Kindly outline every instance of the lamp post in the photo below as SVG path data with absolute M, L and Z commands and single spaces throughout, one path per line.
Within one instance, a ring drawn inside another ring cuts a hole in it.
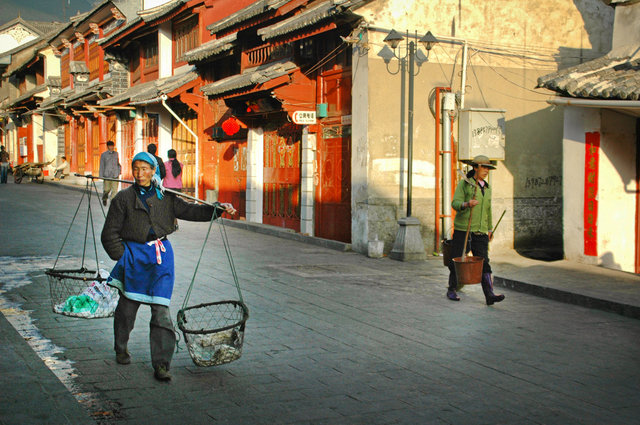
M 387 67 L 387 71 L 392 74 L 401 73 L 401 121 L 400 144 L 404 147 L 405 103 L 405 74 L 408 74 L 407 141 L 407 196 L 406 217 L 399 220 L 398 224 L 400 225 L 394 246 L 389 256 L 394 259 L 403 261 L 412 260 L 424 260 L 426 256 L 420 230 L 420 221 L 412 215 L 412 185 L 413 163 L 413 128 L 414 106 L 414 77 L 418 74 L 415 70 L 415 64 L 419 67 L 428 60 L 428 54 L 437 40 L 430 31 L 418 40 L 427 50 L 426 56 L 417 48 L 414 40 L 410 38 L 407 30 L 406 38 L 395 30 L 391 31 L 384 40 L 386 44 L 378 55 L 383 58 Z M 389 64 L 395 57 L 399 62 L 398 69 L 394 72 L 390 71 Z M 405 55 L 400 55 L 395 51 L 403 40 L 405 44 Z M 408 59 L 408 70 L 406 67 Z

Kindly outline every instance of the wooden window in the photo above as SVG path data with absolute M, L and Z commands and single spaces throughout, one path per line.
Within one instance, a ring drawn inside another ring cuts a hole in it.
M 44 72 L 45 65 L 44 62 L 44 58 L 40 58 L 35 66 L 35 81 L 36 87 L 45 83 Z
M 60 60 L 61 68 L 61 82 L 62 88 L 69 87 L 70 83 L 70 72 L 69 74 L 70 59 L 69 50 L 65 49 L 62 53 Z
M 144 39 L 141 44 L 141 51 L 142 59 L 141 64 L 143 76 L 142 75 L 143 82 L 150 81 L 159 78 L 158 71 L 159 71 L 158 60 L 158 42 L 157 33 Z
M 78 43 L 74 49 L 74 61 L 81 61 L 86 63 L 84 45 L 84 43 Z
M 153 67 L 158 65 L 158 45 L 157 40 L 151 39 L 146 40 L 143 46 L 143 50 L 144 66 L 145 70 Z
M 89 45 L 89 62 L 88 66 L 90 73 L 90 80 L 97 79 L 99 77 L 100 57 L 100 47 L 97 42 L 96 43 L 94 38 Z
M 182 56 L 187 52 L 199 46 L 200 44 L 198 29 L 198 24 L 197 15 L 185 21 L 175 24 L 174 31 L 174 57 L 177 63 L 178 62 L 182 61 Z
M 130 58 L 130 62 L 131 84 L 132 86 L 139 82 L 141 77 L 140 60 L 140 54 L 139 49 L 137 44 L 133 44 L 130 50 L 131 54 Z

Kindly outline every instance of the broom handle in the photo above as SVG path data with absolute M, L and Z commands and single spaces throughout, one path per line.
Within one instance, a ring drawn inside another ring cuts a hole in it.
M 471 223 L 473 208 L 474 207 L 470 206 L 470 210 L 468 224 L 467 231 L 465 237 L 462 254 L 461 257 L 462 257 L 462 261 L 466 261 L 466 250 L 468 238 L 470 231 Z M 473 195 L 471 199 L 475 199 L 475 198 L 477 191 L 477 181 L 475 181 L 474 186 L 474 191 Z
M 495 226 L 494 227 L 492 233 L 495 234 L 495 232 L 502 219 L 506 212 L 506 210 L 504 210 Z

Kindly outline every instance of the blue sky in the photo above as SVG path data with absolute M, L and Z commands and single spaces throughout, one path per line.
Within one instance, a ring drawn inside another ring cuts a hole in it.
M 19 15 L 25 20 L 67 22 L 70 16 L 74 15 L 78 12 L 86 12 L 92 9 L 96 0 L 0 0 L 0 25 L 1 25 L 15 18 Z

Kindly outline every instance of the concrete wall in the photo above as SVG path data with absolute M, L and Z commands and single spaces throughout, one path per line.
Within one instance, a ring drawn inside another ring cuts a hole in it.
M 564 199 L 564 239 L 565 255 L 568 260 L 589 264 L 597 264 L 606 267 L 635 273 L 636 199 L 636 118 L 613 111 L 587 108 L 567 107 L 565 111 L 565 117 L 563 149 L 565 158 L 563 170 L 565 176 Z M 584 180 L 585 132 L 600 132 L 601 136 L 599 157 L 597 247 L 598 256 L 584 256 Z
M 550 0 L 517 2 L 501 1 L 488 3 L 447 0 L 438 3 L 438 7 L 427 1 L 380 0 L 358 10 L 372 28 L 368 31 L 366 43 L 354 49 L 352 194 L 353 206 L 352 244 L 355 250 L 366 253 L 367 242 L 376 236 L 385 242 L 385 253 L 391 249 L 397 230 L 396 220 L 406 215 L 406 164 L 407 146 L 400 143 L 400 77 L 397 73 L 398 61 L 394 60 L 387 66 L 378 55 L 384 45 L 385 29 L 408 30 L 419 38 L 430 29 L 436 37 L 454 42 L 442 42 L 434 47 L 415 79 L 414 144 L 412 215 L 420 219 L 425 248 L 429 254 L 438 248 L 435 233 L 435 169 L 438 158 L 435 151 L 435 119 L 429 107 L 435 108 L 432 95 L 435 87 L 449 87 L 461 95 L 462 39 L 469 45 L 464 96 L 465 107 L 506 109 L 506 158 L 491 175 L 496 220 L 502 210 L 507 211 L 492 245 L 493 250 L 514 248 L 528 255 L 544 258 L 562 256 L 562 111 L 549 106 L 545 101 L 552 93 L 535 89 L 538 77 L 565 66 L 603 55 L 610 49 L 613 10 L 596 0 L 567 2 Z M 457 142 L 458 134 L 456 120 L 452 131 Z M 366 66 L 362 64 L 365 50 L 368 60 Z M 406 53 L 402 44 L 398 55 Z
M 623 5 L 618 5 L 615 9 L 615 24 L 613 33 L 612 48 L 613 49 L 624 46 L 631 45 L 636 46 L 640 44 L 640 28 L 637 26 L 640 19 L 640 4 L 636 3 L 637 4 Z
M 598 229 L 598 246 L 599 264 L 605 267 L 622 270 L 629 272 L 635 272 L 635 258 L 636 216 L 636 151 L 637 147 L 636 124 L 637 118 L 609 110 L 603 110 L 600 158 L 598 202 L 599 200 Z

